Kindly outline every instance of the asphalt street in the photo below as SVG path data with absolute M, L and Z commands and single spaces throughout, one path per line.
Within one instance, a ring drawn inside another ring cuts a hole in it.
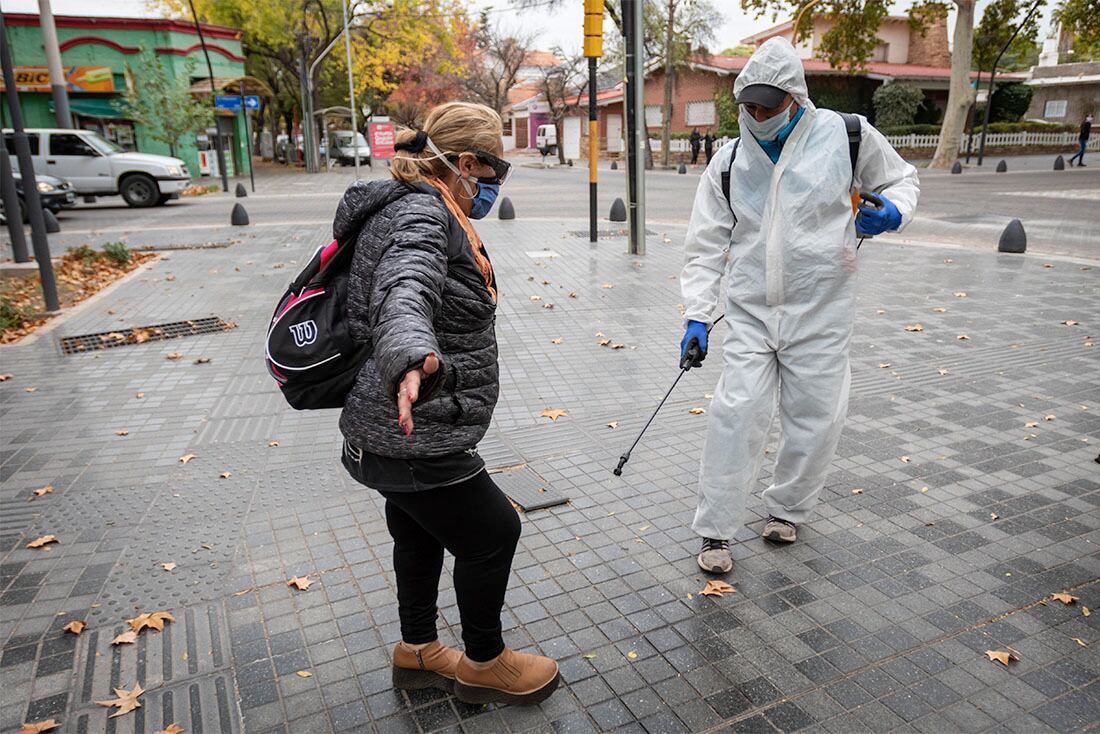
M 1011 219 L 1020 218 L 1027 232 L 1029 252 L 1100 260 L 1100 167 L 1052 171 L 1053 156 L 1008 158 L 1009 173 L 993 173 L 996 160 L 988 158 L 983 170 L 971 165 L 960 176 L 921 169 L 922 193 L 917 217 L 904 232 L 883 239 L 916 244 L 947 244 L 982 251 L 995 250 L 1001 232 Z M 240 230 L 229 227 L 229 213 L 236 198 L 220 193 L 175 201 L 162 208 L 132 210 L 115 197 L 63 212 L 59 217 L 63 231 L 51 239 L 55 252 L 76 244 L 100 245 L 113 240 L 129 241 L 136 235 L 175 245 L 196 245 L 233 239 Z M 311 176 L 299 171 L 265 170 L 258 192 L 242 200 L 255 227 L 301 227 L 330 222 L 341 192 L 355 178 L 351 169 L 336 168 L 333 172 Z M 579 166 L 541 168 L 537 158 L 514 158 L 517 170 L 501 195 L 511 198 L 519 218 L 572 223 L 585 230 L 588 213 L 587 170 Z M 686 224 L 702 169 L 699 165 L 683 175 L 663 170 L 648 171 L 646 189 L 647 223 L 651 229 Z M 616 226 L 606 221 L 613 199 L 626 196 L 625 171 L 601 164 L 598 207 L 603 227 Z M 384 176 L 387 169 L 377 164 L 373 171 L 364 170 L 364 178 Z

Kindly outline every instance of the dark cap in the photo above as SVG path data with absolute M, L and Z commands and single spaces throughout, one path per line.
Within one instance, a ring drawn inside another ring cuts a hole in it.
M 753 84 L 745 87 L 737 97 L 736 104 L 752 104 L 767 108 L 773 108 L 779 106 L 789 93 L 775 86 L 764 84 Z

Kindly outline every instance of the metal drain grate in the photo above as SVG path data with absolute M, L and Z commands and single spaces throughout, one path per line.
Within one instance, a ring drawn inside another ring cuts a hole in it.
M 630 230 L 626 227 L 611 229 L 601 229 L 597 230 L 597 239 L 604 239 L 622 237 L 628 236 Z M 588 230 L 575 230 L 567 232 L 571 237 L 584 238 L 589 237 L 590 233 Z M 658 233 L 652 230 L 646 229 L 645 236 L 654 236 Z
M 60 340 L 61 354 L 68 355 L 154 341 L 160 341 L 196 335 L 211 334 L 234 329 L 237 325 L 224 321 L 218 317 L 207 317 L 198 319 L 167 323 L 92 334 L 64 337 Z

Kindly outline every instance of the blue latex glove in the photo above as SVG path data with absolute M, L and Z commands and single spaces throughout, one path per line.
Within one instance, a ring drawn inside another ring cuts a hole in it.
M 860 206 L 855 222 L 857 235 L 862 237 L 879 235 L 884 232 L 897 230 L 901 225 L 902 217 L 896 206 L 883 195 L 878 194 L 878 198 L 882 201 L 883 205 L 881 209 L 875 209 L 870 207 Z
M 708 339 L 707 324 L 689 319 L 681 344 L 681 369 L 688 369 L 701 366 L 706 356 L 708 347 Z

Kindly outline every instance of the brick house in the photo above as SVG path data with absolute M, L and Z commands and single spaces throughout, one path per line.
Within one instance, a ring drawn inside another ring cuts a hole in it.
M 1087 114 L 1097 115 L 1100 111 L 1100 63 L 1096 61 L 1032 67 L 1030 79 L 1024 83 L 1033 87 L 1034 92 L 1030 106 L 1026 114 L 1026 118 L 1066 124 L 1079 124 Z

